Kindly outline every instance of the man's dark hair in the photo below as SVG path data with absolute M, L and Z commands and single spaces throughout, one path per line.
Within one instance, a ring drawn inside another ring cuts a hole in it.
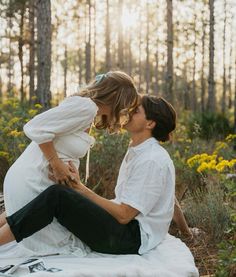
M 170 138 L 170 133 L 175 129 L 176 125 L 176 114 L 175 110 L 172 105 L 163 98 L 161 97 L 150 96 L 144 95 L 142 98 L 142 105 L 145 111 L 146 119 L 155 121 L 156 125 L 152 131 L 152 136 L 158 140 L 164 142 L 169 140 Z

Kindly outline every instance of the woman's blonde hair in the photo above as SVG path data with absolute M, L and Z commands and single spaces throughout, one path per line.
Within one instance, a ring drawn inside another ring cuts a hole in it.
M 109 121 L 107 116 L 103 116 L 95 122 L 95 127 L 99 129 L 107 129 L 111 132 L 117 131 L 120 127 L 120 119 L 122 112 L 126 111 L 130 112 L 136 108 L 139 101 L 139 97 L 133 80 L 130 76 L 125 73 L 121 71 L 111 71 L 105 74 L 101 74 L 96 76 L 95 81 L 92 82 L 80 92 L 75 95 L 91 98 L 97 105 L 103 105 L 110 106 L 111 110 L 111 117 Z

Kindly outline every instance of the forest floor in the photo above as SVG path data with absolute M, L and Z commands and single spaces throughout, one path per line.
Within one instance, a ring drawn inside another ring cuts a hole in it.
M 190 249 L 195 259 L 195 262 L 200 274 L 200 276 L 213 276 L 215 272 L 215 267 L 217 259 L 217 250 L 216 246 L 209 241 L 209 237 L 205 234 L 201 235 L 201 237 L 200 237 L 194 241 L 188 241 L 184 239 L 184 238 L 177 234 L 176 230 L 173 229 L 171 233 L 186 243 L 186 244 Z M 4 211 L 3 198 L 0 192 L 0 214 Z
M 189 248 L 194 257 L 196 266 L 198 268 L 200 276 L 214 276 L 216 264 L 217 264 L 217 254 L 218 250 L 215 244 L 210 241 L 210 239 L 209 235 L 205 233 L 200 236 L 193 241 L 186 240 L 186 239 L 177 233 L 173 232 L 170 233 L 181 239 Z

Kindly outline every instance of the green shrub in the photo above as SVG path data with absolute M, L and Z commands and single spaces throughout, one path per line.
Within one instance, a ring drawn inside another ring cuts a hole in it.
M 227 238 L 218 245 L 219 250 L 218 255 L 217 268 L 215 276 L 218 277 L 228 277 L 228 276 L 232 277 L 236 276 L 236 208 L 235 204 L 236 188 L 236 179 L 231 179 L 233 180 L 227 180 L 225 183 L 226 188 L 229 199 L 229 205 L 231 209 L 231 223 L 229 227 L 226 232 L 227 234 Z
M 90 177 L 88 181 L 88 185 L 94 190 L 101 195 L 108 198 L 113 198 L 113 192 L 117 177 L 120 166 L 127 149 L 129 142 L 129 136 L 127 132 L 123 132 L 119 134 L 110 135 L 105 131 L 101 131 L 93 130 L 92 134 L 96 140 L 95 144 L 90 153 Z M 86 157 L 81 160 L 81 164 L 80 169 L 82 180 L 85 176 L 85 169 Z
M 17 159 L 24 150 L 30 141 L 23 133 L 23 128 L 24 124 L 28 121 L 34 116 L 41 111 L 41 107 L 39 104 L 35 104 L 32 108 L 28 103 L 20 103 L 18 99 L 14 98 L 10 98 L 3 102 L 0 106 L 1 115 L 0 120 L 0 157 L 6 158 L 9 162 L 11 164 Z
M 195 114 L 191 117 L 188 123 L 188 127 L 187 131 L 190 138 L 193 138 L 197 136 L 203 139 L 204 139 L 208 140 L 213 138 L 216 139 L 220 139 L 224 137 L 228 134 L 233 132 L 233 130 L 227 117 L 221 114 L 205 112 L 206 113 L 201 113 Z
M 197 190 L 186 197 L 185 202 L 185 213 L 190 226 L 195 226 L 201 228 L 209 234 L 212 241 L 219 242 L 223 237 L 230 223 L 230 215 L 229 210 L 227 206 L 224 202 L 224 193 L 222 189 L 218 184 L 210 185 L 203 190 Z

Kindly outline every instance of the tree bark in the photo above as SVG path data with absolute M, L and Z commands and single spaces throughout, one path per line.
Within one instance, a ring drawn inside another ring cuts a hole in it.
M 96 0 L 94 2 L 94 18 L 93 22 L 94 28 L 94 45 L 93 52 L 94 66 L 93 71 L 95 77 L 97 71 L 96 68 L 97 70 L 96 57 L 96 41 L 97 33 L 96 18 L 97 15 L 96 10 Z
M 24 66 L 23 55 L 24 37 L 24 22 L 25 8 L 25 4 L 24 1 L 20 7 L 20 34 L 18 42 L 18 54 L 20 63 L 21 79 L 20 95 L 20 99 L 22 103 L 25 99 L 24 84 Z
M 167 100 L 174 104 L 173 85 L 173 15 L 172 17 L 173 11 L 173 5 L 172 0 L 167 0 L 167 71 L 165 80 L 166 82 L 165 86 L 166 90 L 166 96 Z
M 150 57 L 149 48 L 149 31 L 150 27 L 149 22 L 149 3 L 147 0 L 146 7 L 146 93 L 149 94 L 150 84 L 150 66 L 149 55 Z
M 208 104 L 207 102 L 208 111 L 214 113 L 216 110 L 216 101 L 215 90 L 214 71 L 214 23 L 215 25 L 214 18 L 214 0 L 209 0 L 210 19 L 209 42 L 209 68 L 208 85 L 209 83 L 208 90 Z
M 230 41 L 230 49 L 229 58 L 230 62 L 229 67 L 229 77 L 228 75 L 229 80 L 228 84 L 229 90 L 229 95 L 228 108 L 231 109 L 233 104 L 232 97 L 232 83 L 231 85 L 232 81 L 231 79 L 232 77 L 232 65 L 233 49 L 233 17 L 231 17 L 231 32 L 230 36 L 231 34 Z
M 123 45 L 123 25 L 122 21 L 123 11 L 123 0 L 119 0 L 118 5 L 118 61 L 117 66 L 118 64 L 119 69 L 123 70 L 124 68 L 124 62 Z
M 88 40 L 86 42 L 86 50 L 85 48 L 86 54 L 86 83 L 88 83 L 91 79 L 91 0 L 87 0 L 88 8 L 89 12 L 88 17 L 88 21 L 89 25 L 88 30 Z
M 12 21 L 12 11 L 9 12 L 8 25 L 8 32 L 9 46 L 8 44 L 9 49 L 8 66 L 8 76 L 7 93 L 8 97 L 12 97 L 13 95 L 13 86 L 12 82 L 13 72 L 12 70 L 13 66 L 13 62 L 12 57 L 13 59 L 12 41 L 11 36 L 12 32 L 11 31 L 13 26 Z M 12 7 L 12 1 L 10 0 L 9 2 L 10 7 Z
M 139 92 L 141 91 L 142 75 L 142 24 L 141 11 L 141 7 L 139 10 L 139 19 L 140 17 L 139 26 L 138 37 L 139 41 L 138 48 L 138 69 L 139 81 L 138 88 Z
M 206 9 L 203 9 L 202 14 L 202 48 L 202 60 L 201 77 L 201 112 L 204 112 L 205 110 L 205 99 L 206 89 L 205 76 L 204 72 L 205 64 L 205 45 L 206 29 L 206 25 L 204 15 L 205 15 L 204 10 Z
M 63 66 L 64 68 L 64 97 L 68 96 L 67 95 L 67 77 L 68 61 L 68 54 L 67 47 L 65 44 L 64 55 L 64 62 Z
M 47 109 L 51 107 L 51 102 L 50 104 L 51 98 L 50 84 L 51 70 L 51 5 L 50 0 L 37 0 L 37 10 L 36 8 L 37 16 L 37 74 L 37 96 L 39 103 L 44 107 L 42 108 Z
M 235 65 L 234 63 L 235 71 L 235 78 L 234 82 L 235 80 L 234 85 L 234 132 L 236 135 L 236 55 L 235 58 Z M 235 151 L 236 149 L 236 143 L 235 145 Z
M 106 43 L 106 69 L 108 72 L 111 68 L 111 62 L 110 45 L 110 21 L 109 4 L 109 0 L 106 0 L 106 30 L 105 35 L 106 41 L 105 45 Z
M 31 105 L 33 103 L 33 99 L 35 95 L 35 0 L 30 0 L 29 5 L 29 29 L 30 33 L 29 52 L 29 95 Z
M 197 32 L 196 27 L 196 21 L 197 17 L 196 12 L 196 6 L 194 6 L 194 16 L 193 29 L 194 35 L 193 52 L 194 56 L 193 57 L 193 68 L 192 91 L 192 95 L 191 99 L 192 105 L 191 104 L 194 113 L 196 113 L 197 109 L 197 105 L 196 88 L 196 83 L 195 79 L 196 69 L 196 54 L 197 56 L 196 49 L 197 38 L 196 35 Z M 194 0 L 194 4 L 196 3 Z
M 226 26 L 227 22 L 226 13 L 226 0 L 224 0 L 224 20 L 223 37 L 223 90 L 222 101 L 221 105 L 222 113 L 225 114 L 226 104 L 226 85 L 227 87 L 226 80 L 226 66 L 225 62 L 226 56 Z

